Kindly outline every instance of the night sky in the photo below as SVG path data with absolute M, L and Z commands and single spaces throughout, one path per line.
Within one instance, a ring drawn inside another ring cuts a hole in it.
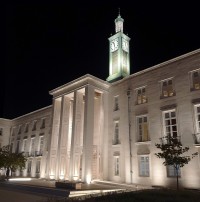
M 1 48 L 3 53 L 5 64 L 0 68 L 1 72 L 0 117 L 11 119 L 41 108 L 49 105 L 53 102 L 49 91 L 72 80 L 84 75 L 88 73 L 99 78 L 104 80 L 108 77 L 109 69 L 108 39 L 111 34 L 115 34 L 115 28 L 114 21 L 118 14 L 119 6 L 121 10 L 121 15 L 124 20 L 124 33 L 130 37 L 131 74 L 165 61 L 200 48 L 200 16 L 199 7 L 190 0 L 187 4 L 182 1 L 176 4 L 171 1 L 113 1 L 99 1 L 95 0 L 91 1 L 84 1 L 42 1 L 13 1 L 5 3 L 4 14 L 5 29 L 0 30 L 6 35 L 2 39 Z

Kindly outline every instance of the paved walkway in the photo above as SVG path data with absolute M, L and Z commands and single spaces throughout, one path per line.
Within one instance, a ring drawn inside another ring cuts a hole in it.
M 118 188 L 121 189 L 136 189 L 134 190 L 141 189 L 148 189 L 151 187 L 141 185 L 120 183 L 110 182 L 112 181 L 105 181 L 95 180 L 90 184 L 82 183 L 81 190 L 88 190 L 101 189 L 99 190 L 114 189 Z M 50 187 L 55 188 L 55 181 L 53 180 L 40 179 L 36 178 L 31 178 L 31 180 L 29 181 L 9 181 L 9 183 L 16 184 L 29 185 L 33 186 Z
M 16 190 L 18 190 L 23 194 L 28 194 L 26 193 L 43 196 L 47 197 L 48 196 L 62 197 L 67 194 L 64 192 L 68 191 L 64 189 L 59 189 L 55 187 L 55 181 L 49 180 L 39 179 L 33 178 L 29 181 L 11 181 L 4 183 L 6 185 L 1 184 L 5 191 L 5 186 L 11 191 L 16 192 Z M 82 183 L 81 185 L 81 189 L 77 190 L 70 190 L 70 193 L 69 197 L 83 197 L 87 195 L 96 195 L 101 194 L 106 192 L 127 191 L 134 191 L 142 189 L 148 189 L 151 187 L 146 187 L 138 185 L 131 184 L 127 184 L 115 183 L 107 181 L 94 181 L 90 184 Z M 13 202 L 15 202 L 14 199 Z
M 151 187 L 133 184 L 118 183 L 107 181 L 102 181 L 96 180 L 89 184 L 85 183 L 81 183 L 81 189 L 79 190 L 103 190 L 120 189 L 126 189 L 137 190 L 146 189 L 150 189 Z M 47 187 L 55 188 L 55 181 L 53 180 L 48 180 L 35 178 L 31 178 L 31 180 L 29 181 L 9 181 L 9 183 L 16 184 L 28 185 L 32 186 Z

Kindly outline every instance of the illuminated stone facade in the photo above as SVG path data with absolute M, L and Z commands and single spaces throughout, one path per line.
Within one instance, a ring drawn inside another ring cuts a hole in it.
M 119 15 L 116 21 L 116 34 L 109 38 L 110 48 L 110 54 L 109 75 L 106 82 L 88 74 L 49 92 L 53 99 L 53 105 L 11 120 L 0 119 L 0 127 L 3 131 L 0 140 L 3 146 L 10 142 L 13 152 L 24 152 L 28 159 L 26 169 L 21 173 L 16 171 L 16 175 L 28 176 L 59 180 L 65 179 L 89 182 L 93 180 L 103 180 L 115 182 L 161 186 L 173 186 L 176 182 L 173 168 L 162 166 L 162 161 L 154 155 L 158 151 L 154 144 L 160 142 L 164 136 L 169 135 L 177 136 L 185 146 L 190 146 L 190 154 L 199 151 L 200 153 L 200 49 L 194 51 L 157 65 L 131 75 L 129 68 L 129 38 L 123 34 L 123 20 Z M 200 161 L 199 156 L 180 170 L 180 183 L 182 187 L 200 188 Z M 116 62 L 113 67 L 113 61 Z

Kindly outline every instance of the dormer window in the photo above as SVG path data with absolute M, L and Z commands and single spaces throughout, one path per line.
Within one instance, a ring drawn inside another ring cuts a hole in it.
M 175 92 L 173 84 L 173 79 L 171 78 L 169 79 L 168 79 L 161 81 L 161 98 L 165 98 L 170 97 L 175 95 Z
M 137 99 L 137 103 L 135 104 L 140 104 L 147 103 L 146 88 L 147 87 L 142 87 L 137 89 L 136 88 Z
M 37 120 L 34 120 L 33 123 L 32 131 L 35 131 L 36 129 L 37 124 Z
M 190 78 L 191 82 L 191 88 L 192 92 L 194 90 L 200 90 L 200 69 L 197 69 L 197 70 L 190 72 L 190 74 L 191 80 Z

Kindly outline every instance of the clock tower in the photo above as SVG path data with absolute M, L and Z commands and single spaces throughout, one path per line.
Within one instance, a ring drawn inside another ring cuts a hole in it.
M 108 82 L 113 82 L 121 79 L 129 75 L 130 75 L 130 61 L 129 48 L 129 44 L 130 38 L 126 35 L 123 32 L 123 24 L 124 20 L 122 17 L 121 19 L 120 12 L 118 16 L 115 20 L 115 28 L 116 34 L 110 37 L 109 40 L 109 76 L 107 79 Z

